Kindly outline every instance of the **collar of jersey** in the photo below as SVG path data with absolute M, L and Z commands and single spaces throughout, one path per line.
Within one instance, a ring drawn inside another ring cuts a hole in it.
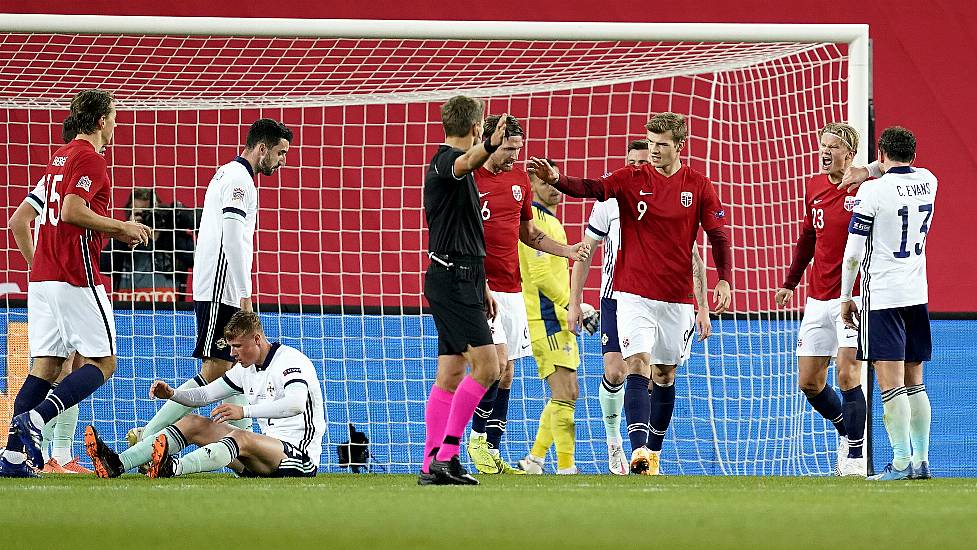
M 262 371 L 267 369 L 270 365 L 277 350 L 281 347 L 281 343 L 273 343 L 265 360 L 260 366 L 256 366 L 256 371 Z
M 910 166 L 897 166 L 889 169 L 886 173 L 905 174 L 913 173 L 914 169 Z
M 544 212 L 545 213 L 550 215 L 551 216 L 556 217 L 554 213 L 549 210 L 543 205 L 537 201 L 533 201 L 532 204 L 533 206 L 538 208 Z
M 237 156 L 233 161 L 240 163 L 245 167 L 252 178 L 254 177 L 254 173 L 252 168 L 249 162 L 241 156 Z

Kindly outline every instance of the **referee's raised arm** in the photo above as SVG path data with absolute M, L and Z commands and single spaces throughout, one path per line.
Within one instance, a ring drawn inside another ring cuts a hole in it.
M 489 157 L 502 143 L 506 138 L 506 126 L 507 114 L 502 114 L 500 118 L 495 131 L 491 136 L 489 140 L 485 142 L 477 143 L 471 147 L 462 155 L 455 160 L 454 165 L 454 173 L 456 177 L 461 177 L 475 171 L 485 163 Z M 481 136 L 480 130 L 475 136 Z

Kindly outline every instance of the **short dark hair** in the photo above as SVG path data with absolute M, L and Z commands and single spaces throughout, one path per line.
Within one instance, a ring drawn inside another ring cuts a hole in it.
M 491 115 L 485 119 L 483 131 L 483 140 L 486 141 L 493 135 L 496 130 L 500 116 L 501 115 Z M 525 133 L 517 119 L 509 115 L 506 121 L 506 136 L 520 136 L 525 137 Z
M 101 118 L 110 115 L 114 108 L 114 98 L 111 92 L 96 89 L 80 91 L 72 97 L 69 115 L 63 123 L 63 138 L 73 130 L 75 134 L 93 134 L 98 128 L 98 124 Z M 75 136 L 65 141 L 71 141 Z
M 626 154 L 631 152 L 633 150 L 649 150 L 649 142 L 643 139 L 630 142 L 627 147 Z
M 131 212 L 135 200 L 149 200 L 149 208 L 154 208 L 162 202 L 154 189 L 141 187 L 138 187 L 133 189 L 124 207 L 126 211 Z
M 885 152 L 886 156 L 890 159 L 897 162 L 910 162 L 915 158 L 917 141 L 913 133 L 904 127 L 894 126 L 885 129 L 879 137 L 877 146 L 880 152 Z
M 75 124 L 74 120 L 69 116 L 63 121 L 62 126 L 62 139 L 64 143 L 68 143 L 73 140 L 74 140 L 78 133 Z
M 254 122 L 251 126 L 248 133 L 245 147 L 248 149 L 253 149 L 263 142 L 269 149 L 278 145 L 281 139 L 291 142 L 293 138 L 293 132 L 282 123 L 269 118 L 263 118 Z
M 464 137 L 470 132 L 471 126 L 481 121 L 484 111 L 484 105 L 480 100 L 466 96 L 460 95 L 451 98 L 441 106 L 442 123 L 445 133 L 449 137 Z

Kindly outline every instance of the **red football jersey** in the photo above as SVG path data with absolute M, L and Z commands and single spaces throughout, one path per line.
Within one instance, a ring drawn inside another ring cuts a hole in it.
M 814 262 L 809 279 L 810 284 L 809 297 L 820 300 L 828 300 L 840 297 L 841 275 L 841 266 L 847 241 L 849 224 L 851 220 L 855 201 L 855 191 L 839 191 L 826 174 L 819 174 L 809 180 L 805 197 L 806 212 L 804 222 L 804 229 L 814 228 L 816 239 L 814 251 Z
M 83 140 L 73 140 L 58 149 L 48 166 L 44 179 L 44 196 L 40 198 L 44 205 L 37 228 L 36 247 L 30 281 L 63 281 L 75 286 L 88 287 L 104 284 L 99 269 L 99 257 L 103 242 L 102 234 L 60 221 L 63 199 L 71 193 L 80 196 L 96 214 L 107 217 L 110 199 L 110 185 L 105 158 L 96 152 L 91 143 Z
M 691 254 L 700 225 L 706 230 L 716 229 L 725 225 L 726 214 L 713 185 L 708 178 L 685 165 L 669 177 L 664 177 L 651 164 L 638 167 L 625 167 L 602 177 L 607 197 L 617 197 L 620 212 L 621 246 L 615 271 L 614 290 L 631 293 L 650 299 L 675 303 L 694 303 Z
M 525 171 L 515 167 L 512 171 L 494 174 L 481 166 L 474 174 L 481 207 L 486 251 L 485 264 L 486 276 L 490 290 L 509 293 L 522 292 L 521 284 L 518 251 L 520 221 L 532 220 L 533 216 L 531 207 L 532 195 L 530 181 Z

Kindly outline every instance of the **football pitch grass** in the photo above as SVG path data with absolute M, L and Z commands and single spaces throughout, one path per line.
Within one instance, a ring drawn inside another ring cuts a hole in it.
M 215 474 L 157 481 L 134 475 L 108 481 L 90 477 L 50 476 L 37 480 L 0 479 L 0 548 L 282 548 L 419 548 L 488 549 L 653 548 L 977 548 L 977 479 L 946 479 L 880 483 L 854 479 L 777 477 L 512 476 L 484 477 L 481 487 L 418 487 L 415 476 L 331 474 L 312 479 L 258 480 Z

